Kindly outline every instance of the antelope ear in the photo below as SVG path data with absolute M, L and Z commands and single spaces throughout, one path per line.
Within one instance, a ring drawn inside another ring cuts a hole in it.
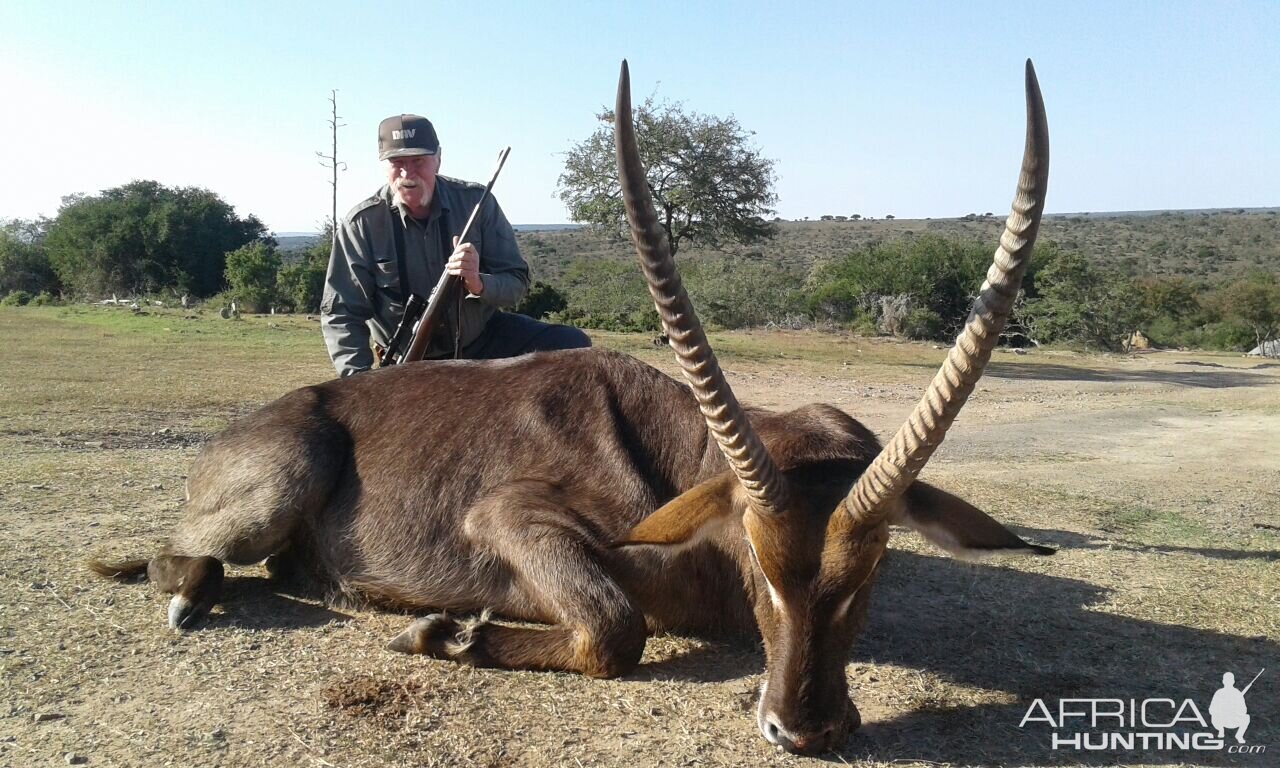
M 919 533 L 928 541 L 958 558 L 972 560 L 996 554 L 1025 554 L 1050 555 L 1056 551 L 1052 548 L 1028 543 L 982 511 L 958 497 L 917 480 L 907 489 L 903 501 L 891 515 L 890 522 L 907 527 Z
M 618 547 L 637 545 L 679 545 L 689 543 L 717 529 L 721 523 L 732 518 L 736 508 L 734 498 L 739 486 L 736 478 L 732 473 L 726 472 L 692 488 L 661 507 L 638 524 L 621 540 L 611 546 Z

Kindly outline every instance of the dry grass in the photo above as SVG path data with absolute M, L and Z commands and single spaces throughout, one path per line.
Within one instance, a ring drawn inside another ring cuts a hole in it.
M 204 630 L 180 637 L 163 628 L 164 600 L 149 587 L 96 580 L 81 565 L 89 555 L 139 555 L 152 550 L 177 518 L 184 473 L 200 441 L 234 417 L 292 388 L 331 376 L 315 323 L 302 318 L 249 318 L 240 322 L 98 309 L 1 309 L 0 517 L 7 535 L 0 547 L 0 766 L 59 765 L 70 752 L 96 766 L 179 765 L 421 766 L 806 765 L 820 762 L 776 754 L 756 733 L 751 710 L 763 660 L 753 638 L 734 645 L 671 636 L 652 639 L 638 673 L 606 683 L 570 675 L 496 672 L 401 656 L 381 649 L 409 618 L 375 611 L 339 611 L 274 590 L 261 568 L 235 571 L 228 597 Z M 927 473 L 1037 541 L 1062 548 L 1055 558 L 965 564 L 941 557 L 912 535 L 898 535 L 874 597 L 870 625 L 846 668 L 866 725 L 823 762 L 865 765 L 1274 764 L 1280 713 L 1280 488 L 1280 370 L 1228 356 L 1162 354 L 1128 358 L 1045 352 L 1023 357 L 1001 356 Z M 782 408 L 820 399 L 844 407 L 886 435 L 909 409 L 943 353 L 929 346 L 812 334 L 746 333 L 712 336 L 744 400 Z M 1270 745 L 1271 755 L 1053 752 L 1043 731 L 1017 726 L 1036 697 L 1192 697 L 1203 709 L 1223 670 L 1245 679 L 1269 666 L 1250 695 L 1250 744 Z M 667 352 L 643 338 L 607 335 L 596 339 L 672 370 Z

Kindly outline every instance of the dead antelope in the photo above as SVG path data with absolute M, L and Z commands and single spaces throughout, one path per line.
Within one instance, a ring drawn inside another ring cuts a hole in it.
M 721 372 L 683 289 L 655 217 L 633 133 L 627 68 L 622 69 L 615 115 L 619 174 L 638 255 L 690 388 L 631 358 L 599 349 L 534 355 L 505 361 L 408 364 L 296 390 L 232 425 L 206 445 L 190 472 L 185 516 L 160 554 L 148 561 L 91 565 L 99 574 L 121 576 L 142 572 L 170 594 L 169 624 L 184 629 L 195 625 L 219 599 L 224 562 L 302 570 L 331 594 L 426 613 L 390 642 L 391 649 L 495 668 L 575 671 L 602 678 L 624 674 L 638 665 L 648 632 L 759 628 L 768 661 L 756 721 L 766 740 L 794 752 L 824 751 L 860 720 L 847 692 L 845 668 L 893 522 L 908 526 L 960 556 L 997 551 L 1050 552 L 1025 542 L 970 504 L 915 479 L 980 376 L 1019 286 L 1037 231 L 1047 182 L 1048 135 L 1038 86 L 1029 61 L 1026 70 L 1028 130 L 1017 196 L 986 284 L 956 345 L 907 422 L 883 450 L 869 430 L 836 408 L 817 404 L 781 414 L 741 408 Z M 542 623 L 545 627 L 512 626 L 488 620 L 489 611 L 503 618 Z M 464 623 L 445 610 L 481 615 Z

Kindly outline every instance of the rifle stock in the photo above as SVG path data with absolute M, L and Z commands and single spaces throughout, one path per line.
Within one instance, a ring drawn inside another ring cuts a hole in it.
M 444 319 L 446 309 L 461 287 L 462 279 L 445 271 L 442 275 L 431 295 L 413 336 L 412 342 L 409 347 L 397 362 L 413 362 L 423 359 L 427 344 Z
M 414 325 L 424 313 L 423 307 L 427 302 L 419 294 L 411 293 L 405 305 L 401 320 L 385 349 L 379 349 L 379 367 L 386 367 L 400 362 L 404 356 L 404 350 L 413 332 Z

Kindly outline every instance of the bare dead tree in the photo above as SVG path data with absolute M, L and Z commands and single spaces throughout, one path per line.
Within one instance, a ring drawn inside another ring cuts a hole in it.
M 315 152 L 322 166 L 332 169 L 332 179 L 330 183 L 332 187 L 332 204 L 330 222 L 332 231 L 336 237 L 337 179 L 339 170 L 346 170 L 347 164 L 337 159 L 337 129 L 346 125 L 338 122 L 341 118 L 336 111 L 336 89 L 332 89 L 330 98 L 331 106 L 331 117 L 329 121 L 332 139 L 331 154 L 326 155 L 321 151 Z

